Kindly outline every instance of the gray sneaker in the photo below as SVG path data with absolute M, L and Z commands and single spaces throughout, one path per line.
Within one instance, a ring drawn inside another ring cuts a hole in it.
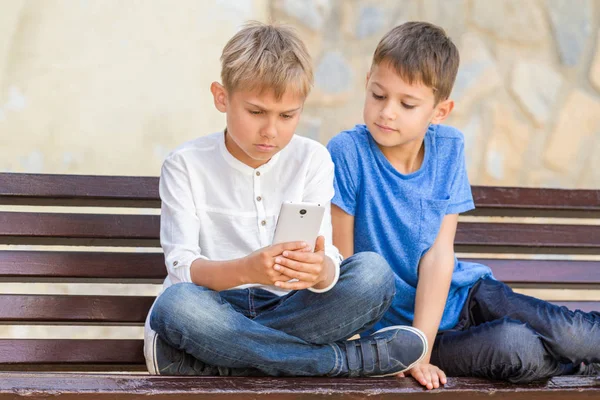
M 192 375 L 197 376 L 201 375 L 208 376 L 216 376 L 220 375 L 219 367 L 208 365 L 190 355 L 184 351 L 171 346 L 157 335 L 154 342 L 155 346 L 154 353 L 158 375 Z
M 340 376 L 355 377 L 378 377 L 394 375 L 407 370 L 411 368 L 425 356 L 428 348 L 426 336 L 423 332 L 413 327 L 405 326 L 392 326 L 380 330 L 365 338 L 337 343 L 346 356 L 346 363 L 343 367 Z
M 182 376 L 186 375 L 197 376 L 266 376 L 260 370 L 248 368 L 234 368 L 220 367 L 207 364 L 195 358 L 184 351 L 171 346 L 156 334 L 154 351 L 156 367 L 159 375 L 168 375 Z

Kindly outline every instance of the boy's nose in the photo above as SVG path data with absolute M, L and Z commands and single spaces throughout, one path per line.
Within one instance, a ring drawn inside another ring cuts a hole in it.
M 380 114 L 383 119 L 388 120 L 395 120 L 397 116 L 395 111 L 392 106 L 388 105 L 387 105 L 381 110 Z
M 384 107 L 381 111 L 381 117 L 386 120 L 392 121 L 396 119 L 396 113 L 389 107 Z
M 266 125 L 265 125 L 261 131 L 261 136 L 271 139 L 277 136 L 277 132 L 275 124 L 271 122 L 270 122 Z

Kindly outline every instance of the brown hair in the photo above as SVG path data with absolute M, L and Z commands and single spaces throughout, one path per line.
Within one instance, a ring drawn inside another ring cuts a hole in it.
M 221 57 L 222 68 L 221 73 L 222 82 L 225 88 L 231 92 L 238 89 L 251 90 L 257 89 L 264 90 L 272 90 L 278 101 L 288 89 L 305 98 L 310 92 L 313 82 L 313 74 L 311 58 L 305 45 L 292 28 L 283 25 L 267 24 L 252 21 L 248 23 L 228 41 L 223 50 Z
M 383 37 L 376 48 L 373 58 L 373 65 L 379 65 L 386 62 L 390 64 L 403 79 L 410 83 L 419 82 L 433 89 L 436 103 L 449 97 L 456 78 L 460 59 L 458 50 L 442 28 L 427 22 L 408 22 L 394 28 Z

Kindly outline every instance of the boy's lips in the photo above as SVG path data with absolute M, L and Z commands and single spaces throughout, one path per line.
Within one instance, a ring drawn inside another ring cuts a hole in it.
M 397 131 L 397 130 L 387 126 L 383 125 L 381 125 L 376 123 L 374 124 L 382 130 L 388 132 L 392 132 Z
M 273 150 L 277 146 L 265 144 L 255 144 L 255 147 L 260 151 L 265 152 L 269 152 Z

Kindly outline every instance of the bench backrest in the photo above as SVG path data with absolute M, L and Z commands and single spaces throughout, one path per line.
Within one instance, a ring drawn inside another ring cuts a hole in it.
M 159 242 L 159 214 L 158 178 L 145 177 L 72 176 L 4 173 L 0 178 L 0 281 L 9 282 L 161 284 L 166 272 Z M 542 289 L 564 288 L 597 291 L 600 285 L 600 227 L 595 219 L 600 218 L 600 190 L 574 190 L 474 187 L 472 192 L 478 209 L 461 219 L 456 237 L 456 251 L 465 258 L 478 260 L 491 266 L 496 277 L 516 287 Z M 153 299 L 152 295 L 78 294 L 4 294 L 0 290 L 0 323 L 13 325 L 120 326 L 142 326 Z M 53 339 L 42 336 L 36 339 L 0 338 L 0 369 L 144 370 L 142 339 Z M 600 310 L 600 297 L 585 301 L 568 298 L 558 302 L 573 308 Z M 533 222 L 496 217 L 534 217 Z M 550 261 L 530 257 L 541 254 L 556 258 Z M 544 220 L 539 218 L 559 217 L 567 220 Z

